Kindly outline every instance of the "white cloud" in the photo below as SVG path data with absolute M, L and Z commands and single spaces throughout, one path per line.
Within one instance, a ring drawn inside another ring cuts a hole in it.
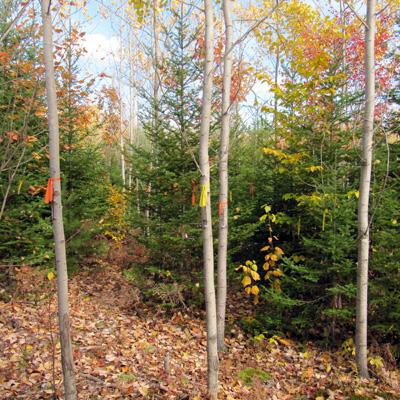
M 120 56 L 120 43 L 119 39 L 115 36 L 109 37 L 103 34 L 99 33 L 92 33 L 94 34 L 89 34 L 83 37 L 81 43 L 87 52 L 83 57 L 95 62 L 101 62 L 106 64 L 110 64 L 114 62 L 119 60 Z
M 271 96 L 271 87 L 268 83 L 257 80 L 254 85 L 253 84 L 252 91 L 253 97 L 256 96 L 263 101 L 268 100 Z

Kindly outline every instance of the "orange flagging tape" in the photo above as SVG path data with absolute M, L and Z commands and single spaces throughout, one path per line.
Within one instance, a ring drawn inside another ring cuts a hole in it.
M 52 203 L 53 199 L 53 182 L 55 181 L 59 181 L 62 179 L 60 178 L 49 178 L 48 181 L 45 196 L 45 203 L 47 204 Z
M 219 202 L 219 206 L 218 211 L 219 217 L 221 217 L 223 212 L 224 207 L 228 205 L 228 201 L 226 200 L 220 200 Z
M 192 181 L 192 190 L 191 201 L 192 207 L 194 207 L 196 203 L 196 197 L 195 192 L 197 189 L 197 185 L 194 181 L 193 179 Z
M 254 197 L 255 191 L 254 184 L 252 183 L 250 183 L 249 190 L 250 195 L 253 197 Z

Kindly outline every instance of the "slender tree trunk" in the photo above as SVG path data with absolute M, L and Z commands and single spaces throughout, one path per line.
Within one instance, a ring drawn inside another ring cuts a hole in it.
M 129 144 L 130 148 L 129 150 L 130 162 L 128 172 L 128 185 L 129 189 L 132 189 L 133 182 L 132 173 L 133 151 L 134 141 L 137 131 L 137 102 L 136 98 L 137 94 L 136 89 L 134 82 L 135 78 L 134 73 L 135 68 L 134 57 L 134 51 L 133 38 L 134 30 L 130 26 L 129 39 L 129 102 L 130 106 L 129 119 Z
M 232 65 L 232 39 L 233 27 L 231 13 L 231 0 L 223 0 L 223 8 L 225 24 L 225 46 L 222 99 L 222 116 L 220 146 L 219 163 L 219 182 L 220 186 L 219 199 L 219 229 L 218 252 L 218 269 L 217 280 L 218 286 L 217 309 L 218 345 L 218 350 L 223 350 L 225 346 L 224 340 L 225 334 L 225 319 L 227 288 L 227 258 L 228 236 L 228 195 L 229 191 L 228 178 L 229 140 L 230 136 L 230 104 Z
M 59 128 L 58 119 L 56 85 L 54 71 L 52 47 L 52 29 L 49 0 L 42 0 L 41 4 L 42 8 L 43 32 L 43 46 L 46 77 L 46 90 L 48 110 L 49 138 L 50 170 L 50 175 L 53 180 L 52 220 L 55 245 L 55 254 L 57 274 L 58 311 L 61 345 L 62 366 L 64 379 L 65 400 L 75 400 L 77 397 L 70 331 L 68 293 L 68 281 L 65 242 L 62 211 L 60 174 L 59 143 Z
M 153 127 L 153 142 L 157 141 L 159 126 L 159 112 L 160 90 L 161 83 L 159 69 L 160 60 L 159 39 L 159 30 L 157 14 L 159 4 L 158 0 L 154 0 L 153 5 L 153 67 L 154 71 L 153 82 L 153 98 L 154 104 L 152 129 Z M 145 212 L 146 220 L 148 221 L 148 225 L 146 228 L 146 233 L 148 237 L 150 234 L 150 201 L 152 189 L 152 182 L 149 182 L 147 188 L 147 206 Z M 158 163 L 158 155 L 152 143 L 151 144 L 151 150 L 155 160 L 156 168 Z M 151 164 L 149 168 L 153 169 L 153 164 Z
M 208 388 L 211 400 L 216 400 L 218 389 L 218 365 L 217 332 L 216 303 L 214 276 L 214 264 L 212 222 L 210 199 L 210 173 L 209 156 L 208 152 L 209 148 L 209 136 L 211 116 L 211 103 L 212 97 L 213 75 L 214 32 L 213 25 L 213 5 L 212 0 L 204 0 L 205 14 L 205 57 L 203 91 L 200 134 L 200 167 L 202 176 L 200 181 L 202 189 L 205 193 L 205 203 L 201 204 L 202 231 L 203 233 L 203 259 L 205 282 L 205 292 L 207 336 L 208 376 Z
M 123 116 L 123 108 L 122 99 L 121 97 L 122 93 L 120 89 L 120 100 L 119 98 L 120 104 L 119 110 L 120 112 L 120 147 L 121 169 L 122 188 L 123 192 L 125 190 L 126 180 L 126 176 L 125 155 L 125 142 L 124 137 Z
M 119 106 L 119 114 L 120 146 L 120 153 L 121 171 L 122 187 L 122 191 L 125 191 L 126 181 L 126 173 L 125 150 L 125 140 L 124 136 L 123 115 L 123 104 L 122 81 L 122 69 L 123 47 L 123 29 L 124 25 L 121 23 L 120 30 L 120 55 L 118 73 L 118 84 Z
M 280 62 L 280 47 L 278 43 L 276 50 L 275 59 L 274 84 L 276 89 L 278 85 L 279 76 Z M 278 98 L 276 90 L 274 93 L 274 113 L 273 120 L 274 132 L 275 140 L 279 139 L 278 138 L 277 132 L 278 122 Z M 275 5 L 276 9 L 278 8 L 279 4 L 279 0 L 275 0 Z M 276 17 L 276 27 L 278 30 L 278 17 Z M 275 13 L 277 14 L 276 10 Z
M 154 83 L 153 87 L 155 107 L 154 110 L 154 122 L 156 126 L 158 123 L 158 115 L 159 109 L 160 91 L 161 85 L 159 68 L 160 64 L 161 54 L 160 56 L 159 39 L 159 25 L 157 15 L 159 3 L 157 0 L 154 0 L 153 9 L 153 38 L 154 44 L 153 42 L 154 50 L 153 58 L 154 68 Z
M 373 145 L 374 116 L 375 94 L 375 43 L 376 5 L 375 0 L 367 0 L 367 25 L 365 39 L 365 80 L 366 84 L 365 91 L 365 112 L 362 139 L 362 150 L 361 171 L 358 210 L 358 253 L 357 286 L 356 325 L 356 360 L 358 371 L 361 377 L 368 377 L 367 340 L 368 288 L 369 244 L 369 201 L 371 176 Z

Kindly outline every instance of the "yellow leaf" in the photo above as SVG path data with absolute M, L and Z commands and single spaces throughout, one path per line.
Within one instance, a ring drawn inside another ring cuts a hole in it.
M 370 359 L 369 358 L 369 363 L 374 366 L 375 366 L 379 369 L 382 369 L 383 367 L 384 366 L 382 357 L 378 356 L 375 357 Z
M 271 246 L 265 246 L 260 250 L 263 251 L 268 251 L 270 247 Z
M 139 388 L 139 392 L 143 395 L 141 396 L 147 397 L 147 396 L 149 389 L 147 386 L 143 386 Z
M 245 289 L 245 291 L 247 294 L 251 294 L 251 287 L 249 286 L 248 285 Z
M 307 368 L 307 369 L 303 371 L 302 376 L 303 380 L 304 378 L 307 379 L 311 379 L 313 377 L 314 373 L 314 369 L 311 367 Z
M 269 268 L 269 263 L 267 262 L 266 261 L 263 265 L 263 268 L 266 272 Z
M 332 368 L 331 364 L 328 364 L 326 367 L 326 372 L 330 373 L 328 372 L 330 372 Z
M 261 341 L 260 342 L 265 339 L 265 338 L 264 334 L 260 334 L 258 335 L 257 335 L 253 338 L 257 341 Z M 257 356 L 259 357 L 261 356 L 257 355 L 256 354 L 256 358 Z
M 255 280 L 260 280 L 260 276 L 257 272 L 252 270 L 251 272 L 251 276 L 253 279 L 253 280 L 257 281 Z
M 50 270 L 47 274 L 47 277 L 49 281 L 53 280 L 55 278 L 55 274 L 51 271 Z
M 258 287 L 259 286 L 254 286 L 256 285 L 252 286 L 251 291 L 252 294 L 256 296 L 258 296 L 258 295 L 260 291 Z
M 323 167 L 321 166 L 312 166 L 308 167 L 305 169 L 311 172 L 322 171 L 323 169 Z
M 305 261 L 305 257 L 300 255 L 301 256 L 297 255 L 293 255 L 292 258 L 295 263 L 302 261 Z
M 270 257 L 271 260 L 275 261 L 279 260 L 278 259 L 277 255 L 273 254 L 271 254 Z
M 270 338 L 269 337 L 268 342 L 271 344 L 278 345 L 278 343 L 275 338 L 275 336 L 274 336 Z
M 279 269 L 272 271 L 272 275 L 276 277 L 280 277 L 283 276 L 283 272 Z
M 289 346 L 288 347 L 292 345 L 292 342 L 287 339 L 282 338 L 277 336 L 276 338 L 278 341 L 279 342 L 285 346 Z
M 251 278 L 249 276 L 245 276 L 242 280 L 242 282 L 241 282 L 244 287 L 245 287 L 251 284 Z
M 280 247 L 276 246 L 274 250 L 276 255 L 279 256 L 283 255 L 284 253 L 284 252 Z
M 253 302 L 256 306 L 259 302 L 259 300 L 258 296 L 255 296 Z

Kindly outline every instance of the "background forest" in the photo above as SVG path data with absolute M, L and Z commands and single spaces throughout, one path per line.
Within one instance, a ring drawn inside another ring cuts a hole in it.
M 228 288 L 237 303 L 246 305 L 248 312 L 240 318 L 240 327 L 258 341 L 284 337 L 304 343 L 310 341 L 331 348 L 352 347 L 355 325 L 357 245 L 357 206 L 359 195 L 365 71 L 364 27 L 353 11 L 365 15 L 363 2 L 315 2 L 303 0 L 269 0 L 254 2 L 233 2 L 234 42 L 230 102 Z M 82 1 L 61 1 L 54 5 L 54 54 L 60 127 L 61 180 L 69 276 L 112 263 L 122 267 L 124 276 L 138 288 L 142 302 L 154 302 L 167 309 L 203 306 L 200 172 L 198 163 L 203 69 L 205 58 L 204 19 L 199 2 L 119 3 L 99 2 L 94 6 Z M 51 208 L 44 202 L 49 166 L 44 69 L 41 38 L 40 6 L 36 1 L 24 2 L 5 0 L 0 5 L 0 299 L 3 305 L 13 300 L 21 267 L 55 272 Z M 379 359 L 395 366 L 400 362 L 400 167 L 399 13 L 397 1 L 378 2 L 376 45 L 376 92 L 373 169 L 370 196 L 369 342 Z M 211 199 L 215 252 L 218 248 L 218 220 L 222 213 L 218 185 L 223 75 L 224 34 L 221 5 L 216 4 L 212 108 L 209 145 L 211 176 Z M 92 19 L 110 24 L 117 45 L 93 67 L 86 66 L 91 55 L 84 26 Z

